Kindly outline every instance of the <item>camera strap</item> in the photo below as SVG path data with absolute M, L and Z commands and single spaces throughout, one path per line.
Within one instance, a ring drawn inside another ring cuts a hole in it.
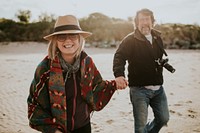
M 162 46 L 160 45 L 164 43 L 163 42 L 161 38 L 160 39 L 161 42 L 158 41 L 158 39 L 154 39 L 156 40 L 159 47 L 166 57 L 167 56 L 168 56 L 166 52 L 163 47 L 163 44 Z
M 165 48 L 161 48 L 165 56 L 168 56 L 165 50 L 163 49 Z M 160 44 L 159 45 L 160 47 Z

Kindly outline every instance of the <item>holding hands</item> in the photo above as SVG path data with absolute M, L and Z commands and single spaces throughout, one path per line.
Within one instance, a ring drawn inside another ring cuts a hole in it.
M 115 77 L 116 85 L 117 85 L 117 89 L 121 90 L 126 88 L 128 86 L 128 82 L 126 78 L 125 80 L 125 77 L 121 76 L 116 78 Z
M 55 133 L 63 133 L 59 130 L 56 130 Z

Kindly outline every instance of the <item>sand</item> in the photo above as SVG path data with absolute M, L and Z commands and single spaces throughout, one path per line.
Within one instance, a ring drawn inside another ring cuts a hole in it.
M 17 43 L 0 45 L 0 118 L 0 133 L 38 133 L 28 126 L 27 111 L 27 105 L 26 101 L 28 96 L 30 84 L 36 67 L 46 54 L 47 45 L 40 43 Z M 168 99 L 170 114 L 170 120 L 167 127 L 163 127 L 159 133 L 196 133 L 200 132 L 200 68 L 199 70 L 200 62 L 200 50 L 167 50 L 169 57 L 171 66 L 172 65 L 176 68 L 176 72 L 172 74 L 165 69 L 164 74 L 165 81 L 164 86 Z M 91 119 L 92 123 L 92 133 L 109 133 L 113 132 L 118 133 L 134 133 L 133 128 L 134 119 L 132 113 L 132 106 L 129 97 L 129 89 L 128 87 L 124 90 L 116 92 L 106 107 L 101 112 L 94 112 Z M 112 65 L 113 55 L 116 49 L 107 49 L 87 48 L 85 49 L 94 60 L 97 67 L 101 73 L 104 79 L 114 79 L 112 71 Z M 151 109 L 149 109 L 149 116 L 148 120 L 152 120 L 153 117 Z

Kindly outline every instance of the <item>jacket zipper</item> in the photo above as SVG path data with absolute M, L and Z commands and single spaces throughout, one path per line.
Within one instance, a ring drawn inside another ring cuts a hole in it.
M 76 103 L 77 91 L 76 78 L 75 73 L 73 73 L 74 89 L 74 95 L 73 104 L 73 108 L 72 121 L 72 127 L 71 129 L 73 132 L 74 128 L 74 119 L 76 108 Z

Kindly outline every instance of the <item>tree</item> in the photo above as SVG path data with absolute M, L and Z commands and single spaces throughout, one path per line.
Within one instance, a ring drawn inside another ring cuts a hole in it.
M 54 22 L 55 20 L 55 15 L 51 14 L 52 15 L 48 15 L 47 13 L 42 13 L 39 17 L 39 21 L 42 22 Z
M 28 23 L 31 17 L 31 11 L 29 10 L 19 10 L 15 15 L 19 20 L 20 22 L 24 23 Z

